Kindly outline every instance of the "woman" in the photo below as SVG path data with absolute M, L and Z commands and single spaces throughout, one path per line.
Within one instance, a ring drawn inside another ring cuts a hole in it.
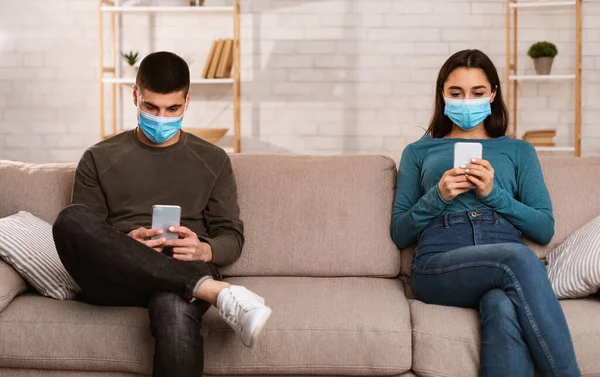
M 425 136 L 405 149 L 400 163 L 391 232 L 393 240 L 400 249 L 418 241 L 412 268 L 412 287 L 416 298 L 426 303 L 479 309 L 481 320 L 481 376 L 516 377 L 533 377 L 534 362 L 543 376 L 580 377 L 571 338 L 563 312 L 548 280 L 545 266 L 521 240 L 522 234 L 541 244 L 548 244 L 555 233 L 551 202 L 535 150 L 530 143 L 506 137 L 508 117 L 496 68 L 488 57 L 478 50 L 466 50 L 454 54 L 442 67 L 437 81 L 435 111 Z M 480 142 L 483 146 L 483 159 L 475 159 L 469 164 L 452 169 L 455 142 Z

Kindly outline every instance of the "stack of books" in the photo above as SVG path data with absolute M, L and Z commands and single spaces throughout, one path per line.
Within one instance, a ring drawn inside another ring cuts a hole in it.
M 202 78 L 209 79 L 230 78 L 233 64 L 233 47 L 234 43 L 233 39 L 223 39 L 214 41 L 206 62 L 203 72 Z
M 539 130 L 527 131 L 523 136 L 523 140 L 527 141 L 535 146 L 544 147 L 551 147 L 555 146 L 553 139 L 556 135 L 556 130 L 552 129 L 545 130 Z

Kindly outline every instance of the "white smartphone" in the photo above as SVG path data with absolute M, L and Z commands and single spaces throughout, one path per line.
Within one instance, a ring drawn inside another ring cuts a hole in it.
M 163 237 L 167 239 L 176 239 L 180 236 L 176 233 L 169 232 L 169 227 L 174 226 L 179 226 L 180 224 L 181 209 L 180 206 L 172 205 L 153 205 L 152 225 L 152 229 L 162 229 L 164 234 L 152 237 L 152 239 L 157 239 Z
M 454 168 L 469 164 L 473 158 L 482 158 L 482 144 L 477 142 L 458 142 L 454 144 Z M 470 186 L 471 189 L 475 188 L 474 184 L 473 186 Z
M 454 144 L 454 168 L 458 168 L 462 165 L 466 165 L 470 163 L 473 158 L 482 158 L 482 144 L 477 142 L 458 142 Z

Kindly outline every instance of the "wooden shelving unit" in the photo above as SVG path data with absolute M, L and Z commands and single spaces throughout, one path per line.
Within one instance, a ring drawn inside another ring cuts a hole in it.
M 190 81 L 191 85 L 204 84 L 210 85 L 213 84 L 232 84 L 236 81 L 232 78 L 228 79 L 191 79 Z M 122 85 L 130 84 L 134 84 L 136 79 L 131 77 L 123 78 L 112 78 L 106 77 L 102 79 L 103 83 L 108 84 L 124 84 Z
M 162 13 L 166 12 L 175 13 L 213 13 L 226 12 L 224 13 L 234 12 L 235 7 L 223 6 L 115 6 L 113 2 L 104 1 L 101 9 L 103 12 L 118 13 Z
M 507 89 L 505 95 L 511 118 L 510 133 L 517 136 L 518 124 L 518 88 L 519 82 L 532 81 L 574 81 L 575 92 L 574 121 L 574 135 L 573 146 L 537 147 L 537 151 L 552 152 L 573 152 L 575 156 L 580 157 L 581 153 L 582 90 L 582 24 L 583 19 L 582 0 L 560 1 L 549 0 L 541 1 L 530 0 L 526 1 L 506 0 L 506 81 Z M 518 73 L 518 17 L 520 9 L 531 11 L 545 8 L 556 8 L 575 9 L 576 24 L 575 69 L 574 74 L 540 75 L 523 75 Z
M 233 85 L 233 144 L 231 148 L 225 148 L 227 152 L 241 153 L 241 84 L 240 69 L 241 65 L 240 42 L 241 29 L 240 0 L 232 0 L 232 6 L 120 6 L 120 0 L 98 0 L 99 50 L 100 71 L 99 76 L 100 98 L 100 139 L 105 139 L 123 131 L 117 116 L 117 86 L 122 85 L 129 85 L 134 84 L 136 78 L 128 77 L 122 77 L 118 62 L 119 52 L 117 40 L 118 28 L 121 23 L 122 14 L 143 14 L 154 15 L 163 13 L 170 14 L 180 14 L 187 17 L 194 14 L 203 17 L 218 13 L 232 14 L 233 23 L 233 56 L 232 77 L 224 79 L 211 79 L 191 78 L 191 85 Z M 109 32 L 110 46 L 110 64 L 105 64 L 104 21 L 105 17 L 108 17 L 110 24 Z M 105 96 L 105 87 L 110 85 L 110 107 L 112 111 L 112 123 L 108 133 L 105 116 L 106 105 Z M 183 29 L 181 35 L 185 35 Z

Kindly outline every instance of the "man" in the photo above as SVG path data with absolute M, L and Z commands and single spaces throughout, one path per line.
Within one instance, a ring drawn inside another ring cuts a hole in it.
M 153 365 L 153 377 L 201 376 L 203 368 L 203 339 L 201 333 L 201 318 L 211 305 L 216 306 L 221 316 L 241 337 L 245 345 L 252 347 L 271 313 L 261 297 L 241 286 L 232 286 L 222 281 L 216 267 L 234 262 L 240 255 L 244 240 L 237 199 L 237 188 L 229 158 L 223 150 L 181 130 L 181 122 L 190 101 L 190 74 L 186 62 L 175 54 L 157 51 L 142 60 L 133 90 L 133 101 L 138 110 L 138 127 L 101 142 L 86 151 L 77 167 L 73 193 L 73 204 L 61 211 L 53 227 L 53 233 L 58 252 L 65 267 L 82 289 L 82 300 L 95 305 L 148 307 L 152 333 L 156 340 Z M 156 204 L 179 205 L 181 209 L 181 226 L 168 229 L 180 235 L 178 239 L 166 240 L 160 230 L 150 229 L 152 208 Z

